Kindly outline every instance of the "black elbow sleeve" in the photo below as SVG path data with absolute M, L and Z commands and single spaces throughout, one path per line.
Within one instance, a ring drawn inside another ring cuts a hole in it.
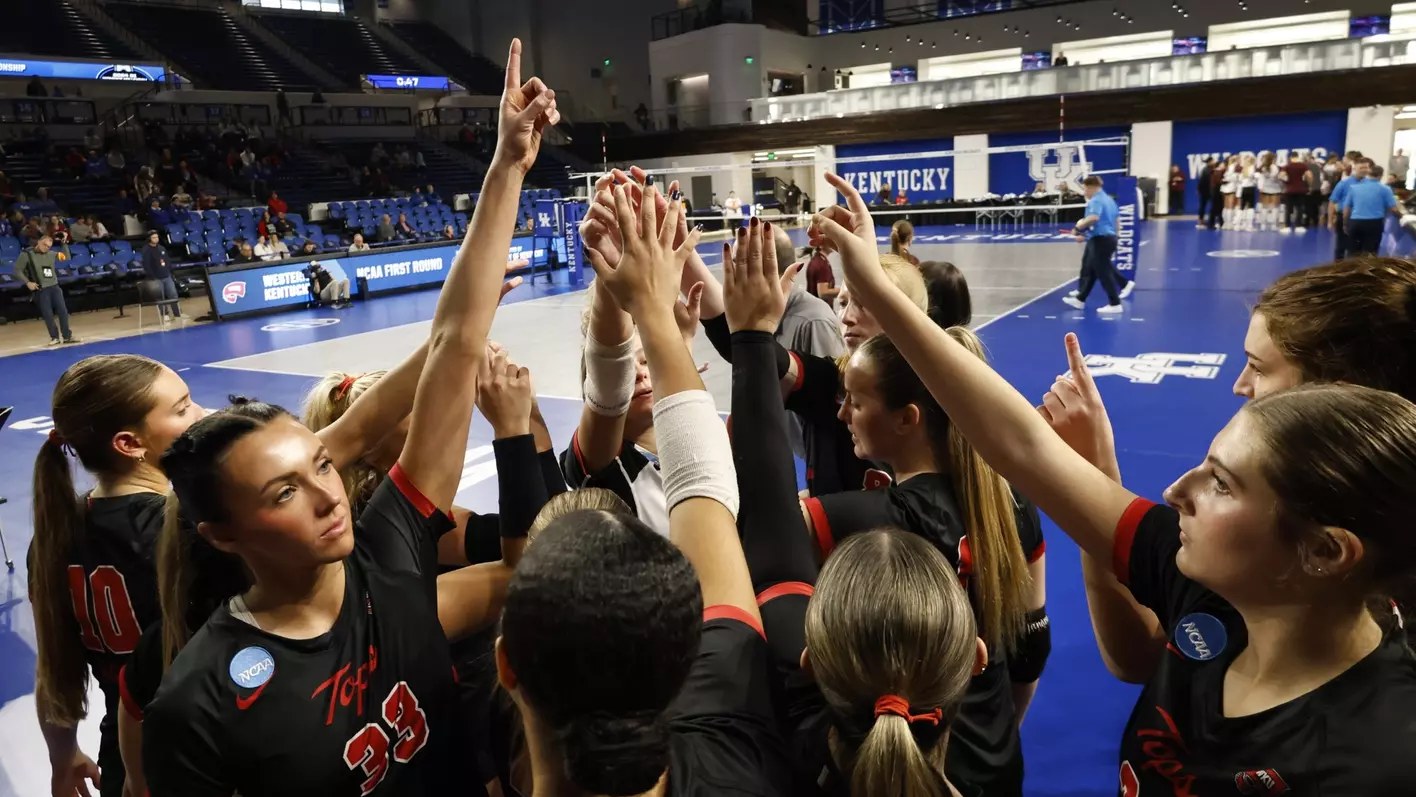
M 1010 680 L 1015 683 L 1032 683 L 1040 678 L 1051 651 L 1051 639 L 1050 622 L 1045 607 L 1029 612 L 1025 618 L 1025 627 L 1014 653 L 1008 663 Z

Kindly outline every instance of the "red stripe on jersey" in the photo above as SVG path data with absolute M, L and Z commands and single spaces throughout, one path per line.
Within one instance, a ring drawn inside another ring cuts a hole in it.
M 1157 504 L 1146 499 L 1137 496 L 1126 509 L 1118 522 L 1113 543 L 1113 573 L 1122 585 L 1129 585 L 1129 563 L 1134 537 L 1140 522 L 1148 511 Z
M 118 681 L 121 704 L 130 717 L 140 722 L 143 721 L 144 715 L 142 708 L 132 696 L 126 682 L 126 664 L 119 670 Z
M 578 429 L 572 434 L 571 447 L 572 452 L 579 466 L 583 477 L 589 474 L 578 440 Z
M 812 521 L 819 550 L 823 560 L 831 553 L 835 545 L 833 536 L 830 531 L 829 519 L 819 499 L 813 497 L 804 499 L 803 504 L 806 508 Z
M 421 492 L 412 482 L 399 464 L 395 465 L 389 473 L 389 477 L 402 494 L 420 513 L 425 518 L 429 518 L 438 510 L 435 504 L 425 496 Z
M 814 592 L 814 587 L 803 582 L 784 582 L 772 586 L 757 594 L 757 602 L 760 607 L 777 598 L 789 595 L 800 595 L 810 597 Z
M 959 564 L 958 565 L 958 572 L 961 578 L 966 579 L 972 574 L 973 568 L 972 553 L 968 538 L 966 536 L 960 538 L 958 549 Z
M 803 387 L 804 381 L 804 368 L 799 354 L 794 351 L 789 351 L 789 355 L 796 369 L 796 375 L 791 392 L 795 392 Z
M 704 619 L 705 623 L 718 619 L 726 619 L 740 622 L 754 630 L 765 640 L 766 636 L 760 621 L 740 607 L 727 604 L 720 604 L 705 608 Z
M 1028 555 L 1027 560 L 1029 564 L 1035 563 L 1037 561 L 1046 553 L 1046 542 L 1044 540 L 1039 542 L 1039 545 Z

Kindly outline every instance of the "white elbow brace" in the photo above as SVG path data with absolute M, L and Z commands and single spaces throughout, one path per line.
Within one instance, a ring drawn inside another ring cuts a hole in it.
M 634 354 L 635 340 L 633 336 L 621 344 L 607 345 L 599 342 L 588 334 L 584 353 L 585 377 L 583 388 L 585 404 L 596 414 L 609 417 L 617 417 L 626 413 L 632 400 L 634 390 L 636 365 Z
M 667 506 L 670 511 L 680 502 L 688 498 L 705 497 L 719 502 L 736 518 L 739 506 L 738 487 L 730 442 L 725 425 L 717 413 L 713 398 L 704 389 L 677 393 L 656 402 L 653 412 L 655 432 Z

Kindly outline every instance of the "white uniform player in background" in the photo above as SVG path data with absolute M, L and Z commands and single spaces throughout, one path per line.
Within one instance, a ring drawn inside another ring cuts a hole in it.
M 1223 197 L 1224 207 L 1222 215 L 1223 228 L 1232 229 L 1238 227 L 1239 215 L 1239 200 L 1240 164 L 1238 155 L 1232 155 L 1223 163 L 1223 178 L 1220 189 Z
M 1261 153 L 1257 173 L 1261 205 L 1258 212 L 1258 228 L 1264 230 L 1277 230 L 1281 225 L 1283 196 L 1285 189 L 1284 176 L 1273 152 L 1265 151 Z

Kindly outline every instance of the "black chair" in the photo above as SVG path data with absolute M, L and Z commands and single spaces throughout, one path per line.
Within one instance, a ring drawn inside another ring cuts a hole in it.
M 159 280 L 149 278 L 139 281 L 137 285 L 138 297 L 138 320 L 139 332 L 143 330 L 143 315 L 142 311 L 144 307 L 158 307 L 159 318 L 162 318 L 162 308 L 165 307 L 175 315 L 175 311 L 179 309 L 180 297 L 175 299 L 165 299 L 163 295 L 163 287 Z
M 5 540 L 2 527 L 0 527 L 0 553 L 3 553 L 4 562 L 9 572 L 13 572 L 15 568 L 13 560 L 9 554 Z M 13 407 L 4 407 L 0 409 L 0 428 L 3 428 L 13 411 Z M 7 503 L 7 499 L 0 495 L 0 505 Z

